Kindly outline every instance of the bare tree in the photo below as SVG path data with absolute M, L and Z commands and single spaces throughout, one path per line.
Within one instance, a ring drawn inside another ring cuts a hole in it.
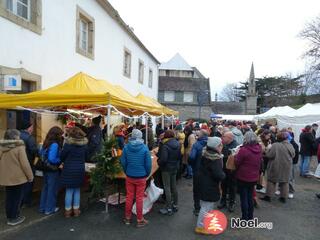
M 304 53 L 304 57 L 309 58 L 307 59 L 311 60 L 312 68 L 316 70 L 320 70 L 320 16 L 318 16 L 312 21 L 307 23 L 304 28 L 300 33 L 299 36 L 303 39 L 307 40 L 308 44 L 308 48 L 306 52 Z
M 219 95 L 220 100 L 224 101 L 233 102 L 238 102 L 239 100 L 239 98 L 237 92 L 237 84 L 235 83 L 230 83 L 226 85 L 225 85 L 222 90 L 220 94 Z

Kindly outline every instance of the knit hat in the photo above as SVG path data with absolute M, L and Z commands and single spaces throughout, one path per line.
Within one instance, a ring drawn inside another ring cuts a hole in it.
M 141 131 L 137 129 L 133 129 L 132 134 L 132 138 L 137 139 L 142 139 L 142 132 Z
M 180 131 L 182 131 L 182 126 L 183 125 L 179 124 L 175 127 L 175 130 Z
M 207 143 L 207 147 L 215 149 L 221 144 L 222 144 L 222 142 L 221 138 L 217 137 L 208 137 Z

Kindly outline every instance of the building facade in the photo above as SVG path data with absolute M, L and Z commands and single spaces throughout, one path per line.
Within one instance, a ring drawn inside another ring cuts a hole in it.
M 181 120 L 185 120 L 191 118 L 195 119 L 204 118 L 209 118 L 211 111 L 210 104 L 211 100 L 210 91 L 210 85 L 209 78 L 205 78 L 197 68 L 191 66 L 177 53 L 172 59 L 165 63 L 162 63 L 159 68 L 159 102 L 175 110 L 179 111 Z
M 158 94 L 158 61 L 137 37 L 132 30 L 122 19 L 118 13 L 107 0 L 56 0 L 52 1 L 36 0 L 0 0 L 0 89 L 1 93 L 9 93 L 29 92 L 39 89 L 44 89 L 59 84 L 80 71 L 84 72 L 96 78 L 107 80 L 111 83 L 120 85 L 126 89 L 135 96 L 140 92 L 157 100 Z M 0 131 L 10 127 L 18 127 L 20 120 L 29 116 L 16 111 L 0 110 Z M 8 90 L 5 80 L 9 76 L 16 76 L 21 79 L 21 87 L 15 91 Z

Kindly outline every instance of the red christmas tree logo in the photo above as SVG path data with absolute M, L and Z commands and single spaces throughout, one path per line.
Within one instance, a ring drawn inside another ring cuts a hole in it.
M 204 220 L 204 227 L 206 231 L 210 234 L 217 235 L 223 233 L 227 227 L 227 219 L 225 215 L 221 212 L 216 210 L 212 210 L 205 215 Z

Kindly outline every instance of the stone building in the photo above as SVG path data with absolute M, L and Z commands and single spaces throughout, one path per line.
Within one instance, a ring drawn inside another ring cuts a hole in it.
M 180 119 L 185 120 L 190 118 L 197 119 L 201 118 L 208 119 L 212 110 L 210 106 L 211 100 L 209 78 L 206 78 L 196 67 L 192 67 L 183 59 L 178 52 L 172 59 L 167 62 L 161 64 L 159 68 L 159 93 L 158 98 L 159 102 L 171 108 L 180 112 Z

